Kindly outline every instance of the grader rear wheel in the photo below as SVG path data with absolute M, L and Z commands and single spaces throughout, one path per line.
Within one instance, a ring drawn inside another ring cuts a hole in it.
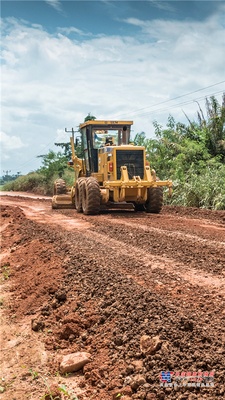
M 78 178 L 78 179 L 75 186 L 75 207 L 78 213 L 82 213 L 83 209 L 82 208 L 82 185 L 85 178 Z
M 82 205 L 83 213 L 86 215 L 95 215 L 99 213 L 100 211 L 100 201 L 101 199 L 100 194 L 100 190 L 99 185 L 96 179 L 92 177 L 89 177 L 82 182 Z
M 145 211 L 145 207 L 144 204 L 140 204 L 135 202 L 133 203 L 134 205 L 134 211 L 136 212 L 140 212 Z
M 61 178 L 57 179 L 54 183 L 54 195 L 59 195 L 68 193 L 67 192 L 67 190 L 65 181 L 62 179 Z
M 148 213 L 160 213 L 161 210 L 163 205 L 163 191 L 162 187 L 152 187 L 148 189 L 148 198 L 145 205 L 146 211 Z

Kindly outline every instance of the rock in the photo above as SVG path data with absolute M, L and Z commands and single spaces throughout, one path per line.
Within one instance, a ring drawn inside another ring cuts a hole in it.
M 115 390 L 117 390 L 117 394 L 122 392 L 121 391 L 120 387 L 121 389 L 123 385 L 123 381 L 120 379 L 112 379 L 109 384 L 108 388 L 111 390 L 116 389 L 114 388 L 118 388 Z
M 86 341 L 88 337 L 88 333 L 87 332 L 83 332 L 85 333 L 82 333 L 81 337 L 82 341 Z
M 127 386 L 123 387 L 124 388 L 114 390 L 112 394 L 112 398 L 113 400 L 117 400 L 121 398 L 121 399 L 125 400 L 126 399 L 131 399 L 132 394 L 132 390 L 130 386 Z
M 124 383 L 126 385 L 131 385 L 129 384 L 133 381 L 132 380 L 131 376 L 127 376 L 126 378 L 125 376 Z
M 151 337 L 147 335 L 143 335 L 140 339 L 140 348 L 142 353 L 148 355 L 152 355 L 156 353 L 156 351 L 160 349 L 162 344 L 162 341 L 159 336 Z
M 67 296 L 65 292 L 63 291 L 59 291 L 61 290 L 57 291 L 55 294 L 55 297 L 58 301 L 63 303 L 64 302 L 67 300 Z
M 74 338 L 78 336 L 79 336 L 79 329 L 77 325 L 75 324 L 67 324 L 63 326 L 61 330 L 60 335 L 59 334 L 60 339 L 67 340 L 69 339 L 71 335 L 74 335 Z
M 147 393 L 146 398 L 146 400 L 156 400 L 157 398 L 155 394 L 153 393 Z
M 149 383 L 145 383 L 143 386 L 144 389 L 147 390 L 151 388 L 151 385 Z
M 122 338 L 118 336 L 118 338 L 117 336 L 114 340 L 115 345 L 120 346 L 124 343 L 123 342 Z
M 32 330 L 36 332 L 41 331 L 45 328 L 45 325 L 43 321 L 41 320 L 36 319 L 32 319 L 31 324 L 31 326 Z
M 194 325 L 193 321 L 188 319 L 185 317 L 181 317 L 180 322 L 181 329 L 187 331 L 193 331 L 194 327 Z
M 5 389 L 3 386 L 0 386 L 0 393 L 2 393 L 6 390 Z
M 169 347 L 169 343 L 170 342 L 166 341 L 162 343 L 161 348 L 163 353 L 167 353 L 169 351 L 170 345 Z
M 136 371 L 139 372 L 143 369 L 143 361 L 141 360 L 136 360 L 132 362 L 133 367 L 134 366 Z
M 130 374 L 133 373 L 134 369 L 134 366 L 130 364 L 128 366 L 127 364 L 126 370 L 127 371 L 125 371 L 128 376 Z
M 144 376 L 140 374 L 136 375 L 132 380 L 131 385 L 130 385 L 133 390 L 137 390 L 140 386 L 145 384 L 146 382 L 146 380 Z
M 130 400 L 133 398 L 131 397 L 126 395 L 121 398 L 123 400 Z M 115 399 L 117 400 L 119 398 Z
M 67 373 L 77 371 L 83 368 L 83 366 L 90 362 L 91 354 L 86 352 L 78 352 L 76 353 L 72 353 L 65 356 L 63 356 L 63 358 L 60 364 L 60 371 L 63 373 Z

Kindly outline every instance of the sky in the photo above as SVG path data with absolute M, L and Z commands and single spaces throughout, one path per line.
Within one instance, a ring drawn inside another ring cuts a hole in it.
M 64 132 L 65 128 L 77 130 L 89 112 L 98 119 L 121 120 L 134 120 L 132 135 L 144 131 L 147 137 L 154 137 L 154 120 L 165 127 L 170 114 L 178 121 L 188 123 L 185 114 L 192 120 L 197 120 L 196 116 L 199 105 L 204 109 L 205 99 L 213 95 L 221 102 L 225 86 L 225 1 L 160 1 L 156 0 L 138 1 L 105 0 L 79 1 L 54 0 L 38 1 L 34 0 L 20 1 L 2 0 L 1 5 L 1 164 L 0 175 L 21 173 L 26 174 L 40 167 L 41 159 L 36 156 L 46 154 L 49 150 L 60 151 L 53 143 L 69 141 L 69 134 Z

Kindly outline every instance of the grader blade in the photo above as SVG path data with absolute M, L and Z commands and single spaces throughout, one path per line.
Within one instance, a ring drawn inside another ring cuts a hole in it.
M 63 195 L 57 195 L 53 196 L 52 201 L 52 208 L 55 209 L 67 209 L 74 208 L 74 204 L 72 203 L 71 196 L 66 194 L 61 194 Z

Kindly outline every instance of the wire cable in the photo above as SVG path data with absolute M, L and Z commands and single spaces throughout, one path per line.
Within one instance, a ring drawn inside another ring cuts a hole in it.
M 155 113 L 162 112 L 179 107 L 185 105 L 191 104 L 195 102 L 196 101 L 205 100 L 209 95 L 210 97 L 219 94 L 224 93 L 225 89 L 220 91 L 212 93 L 213 94 L 208 94 L 204 96 L 197 98 L 189 100 L 187 100 L 183 102 L 174 104 L 175 105 L 171 105 L 168 107 L 161 108 L 149 111 L 142 113 L 137 114 L 136 116 L 141 116 L 154 114 Z
M 130 112 L 117 115 L 117 118 L 121 116 L 133 114 L 146 109 L 149 108 L 151 108 L 159 105 L 164 104 L 171 101 L 176 100 L 183 97 L 205 90 L 223 83 L 225 83 L 225 79 L 224 81 L 219 82 L 208 86 L 203 88 L 198 89 L 194 91 L 181 95 L 175 97 L 171 99 L 167 100 L 148 106 L 138 109 L 134 110 Z

